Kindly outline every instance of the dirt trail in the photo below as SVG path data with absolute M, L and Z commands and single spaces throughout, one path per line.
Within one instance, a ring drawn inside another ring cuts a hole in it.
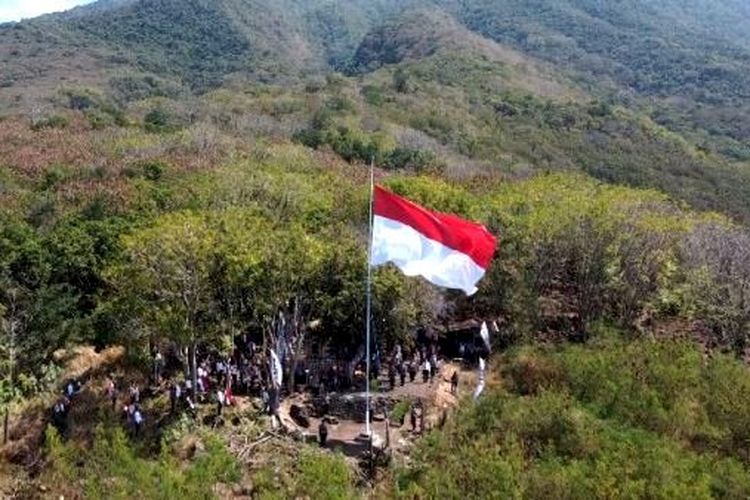
M 43 465 L 43 443 L 45 428 L 50 421 L 51 407 L 61 398 L 63 381 L 77 379 L 83 383 L 83 390 L 77 396 L 69 418 L 74 431 L 70 438 L 83 441 L 93 433 L 94 427 L 91 423 L 98 414 L 96 409 L 99 405 L 97 394 L 103 389 L 103 376 L 121 363 L 124 353 L 123 347 L 112 347 L 99 352 L 88 346 L 80 346 L 66 351 L 61 350 L 55 353 L 55 360 L 65 367 L 58 377 L 58 383 L 49 391 L 19 404 L 11 410 L 8 432 L 8 442 L 0 445 L 0 498 L 10 498 L 18 496 L 24 497 L 29 487 L 29 474 L 34 475 Z
M 425 405 L 424 425 L 426 430 L 438 425 L 444 413 L 457 406 L 462 396 L 472 392 L 477 377 L 472 372 L 463 370 L 457 364 L 446 362 L 441 365 L 440 372 L 433 382 L 423 383 L 420 376 L 413 382 L 408 382 L 403 386 L 398 385 L 394 389 L 379 392 L 378 396 L 401 400 L 422 401 Z M 329 425 L 328 444 L 329 449 L 340 451 L 350 457 L 359 457 L 367 448 L 367 442 L 361 438 L 365 427 L 364 423 L 346 419 L 339 419 L 338 423 Z M 390 432 L 389 447 L 396 452 L 403 452 L 410 448 L 414 441 L 421 433 L 412 430 L 408 413 L 402 425 L 387 425 L 382 415 L 374 414 L 372 428 L 376 440 L 384 444 L 388 430 Z M 301 395 L 284 401 L 281 407 L 281 415 L 283 423 L 291 430 L 305 435 L 307 440 L 316 441 L 319 418 L 309 418 L 310 425 L 306 428 L 301 427 L 294 422 L 290 415 L 290 409 L 293 404 L 304 405 L 310 401 L 308 395 Z M 450 378 L 455 370 L 459 371 L 460 388 L 458 396 L 451 394 Z M 381 379 L 380 388 L 389 386 L 387 379 Z

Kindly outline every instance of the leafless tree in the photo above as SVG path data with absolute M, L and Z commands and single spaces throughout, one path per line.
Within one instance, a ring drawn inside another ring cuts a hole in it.
M 718 222 L 708 222 L 697 225 L 682 244 L 682 258 L 688 269 L 687 281 L 690 291 L 689 304 L 712 328 L 718 343 L 731 345 L 739 352 L 747 346 L 750 329 L 750 235 L 744 230 Z

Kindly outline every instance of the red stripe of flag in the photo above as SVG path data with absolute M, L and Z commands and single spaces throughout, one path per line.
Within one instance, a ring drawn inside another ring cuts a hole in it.
M 375 215 L 394 220 L 407 225 L 425 236 L 446 246 L 469 256 L 480 267 L 487 269 L 495 252 L 497 240 L 483 225 L 462 219 L 456 216 L 428 210 L 406 199 L 400 197 L 386 190 L 379 186 L 375 186 L 373 211 Z

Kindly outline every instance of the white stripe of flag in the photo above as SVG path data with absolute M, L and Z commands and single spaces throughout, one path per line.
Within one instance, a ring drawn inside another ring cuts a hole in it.
M 496 239 L 483 226 L 454 216 L 428 210 L 376 186 L 373 208 L 374 212 L 372 241 L 371 266 L 378 266 L 391 261 L 407 276 L 421 276 L 437 286 L 462 290 L 469 296 L 477 291 L 476 286 L 486 272 L 496 248 Z

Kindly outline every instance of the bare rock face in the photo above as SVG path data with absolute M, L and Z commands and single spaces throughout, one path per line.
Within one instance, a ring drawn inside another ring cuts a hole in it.
M 315 413 L 321 417 L 334 417 L 344 420 L 351 420 L 357 422 L 364 423 L 364 419 L 366 407 L 366 398 L 364 393 L 350 393 L 348 394 L 329 395 L 327 398 L 319 397 L 313 400 L 312 403 Z M 382 421 L 384 417 L 384 412 L 390 413 L 395 405 L 401 400 L 398 397 L 394 398 L 384 395 L 373 395 L 371 401 L 371 411 L 372 419 L 378 421 Z
M 305 428 L 309 428 L 310 424 L 309 417 L 307 410 L 303 407 L 297 404 L 293 404 L 290 409 L 290 416 L 295 423 L 301 427 Z

